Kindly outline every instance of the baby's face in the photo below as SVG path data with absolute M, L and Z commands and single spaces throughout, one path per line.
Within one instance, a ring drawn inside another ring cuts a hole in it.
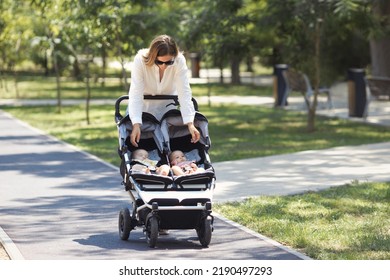
M 180 152 L 173 152 L 171 155 L 171 162 L 176 164 L 180 162 L 186 161 L 186 157 L 185 157 L 184 153 Z
M 142 160 L 144 160 L 148 158 L 148 152 L 145 150 L 140 150 L 136 152 L 136 158 Z

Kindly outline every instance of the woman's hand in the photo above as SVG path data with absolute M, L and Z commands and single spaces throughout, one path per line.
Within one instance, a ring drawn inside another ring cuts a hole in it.
M 141 133 L 140 124 L 138 123 L 134 124 L 133 123 L 133 128 L 130 137 L 130 141 L 134 147 L 138 147 L 138 143 L 140 140 Z
M 192 137 L 191 142 L 194 143 L 198 142 L 200 139 L 200 134 L 198 130 L 196 128 L 192 122 L 191 122 L 187 124 L 188 126 L 189 131 Z

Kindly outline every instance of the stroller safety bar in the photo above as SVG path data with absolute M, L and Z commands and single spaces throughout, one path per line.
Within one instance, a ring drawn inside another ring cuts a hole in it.
M 151 100 L 171 100 L 174 102 L 173 105 L 179 105 L 178 96 L 174 95 L 144 95 L 144 99 Z M 117 123 L 123 119 L 123 115 L 120 112 L 120 105 L 122 101 L 130 99 L 128 95 L 123 95 L 116 100 L 115 105 L 115 122 Z M 193 98 L 192 99 L 192 103 L 193 101 L 195 111 L 198 111 L 198 105 L 197 101 Z
M 140 211 L 145 208 L 162 211 L 171 210 L 177 211 L 184 210 L 210 210 L 208 206 L 204 205 L 192 206 L 158 206 L 157 209 L 153 208 L 153 205 L 149 204 L 145 204 L 137 208 L 138 211 Z

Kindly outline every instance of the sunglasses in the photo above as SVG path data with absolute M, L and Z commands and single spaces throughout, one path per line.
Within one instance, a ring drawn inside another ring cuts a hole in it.
M 162 65 L 164 64 L 168 66 L 173 65 L 174 61 L 175 60 L 166 61 L 166 62 L 158 60 L 155 60 L 155 63 L 158 65 Z

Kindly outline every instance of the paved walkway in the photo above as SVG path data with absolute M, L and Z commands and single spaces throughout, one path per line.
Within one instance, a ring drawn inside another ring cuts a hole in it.
M 252 196 L 267 195 L 284 195 L 300 193 L 307 191 L 315 191 L 348 183 L 354 180 L 374 182 L 390 182 L 390 142 L 385 143 L 348 147 L 341 147 L 330 149 L 303 152 L 259 158 L 224 162 L 214 164 L 217 174 L 217 187 L 215 193 L 215 201 L 225 201 L 241 199 Z

